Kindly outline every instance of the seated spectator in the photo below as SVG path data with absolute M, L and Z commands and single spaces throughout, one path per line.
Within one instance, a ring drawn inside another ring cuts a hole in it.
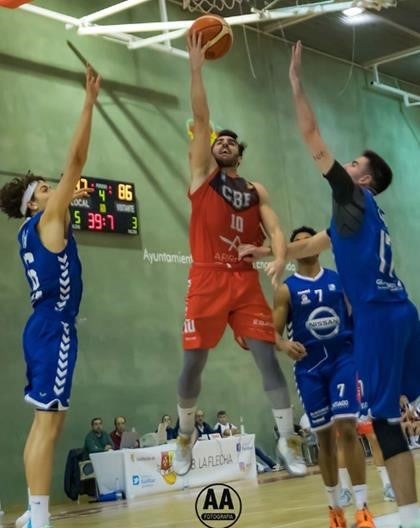
M 114 420 L 114 424 L 115 428 L 110 434 L 113 444 L 113 449 L 117 450 L 121 449 L 121 442 L 123 434 L 126 430 L 126 421 L 125 417 L 121 416 L 117 416 Z M 130 446 L 134 448 L 139 448 L 140 444 L 139 440 L 135 440 L 135 446 Z M 133 431 L 134 433 L 134 428 Z
M 220 410 L 217 414 L 217 422 L 214 427 L 214 432 L 219 433 L 223 437 L 231 436 L 237 434 L 239 434 L 239 430 L 236 426 L 229 422 L 229 418 L 225 410 Z
M 172 420 L 170 415 L 163 415 L 161 420 L 156 431 L 158 433 L 159 443 L 160 444 L 166 443 L 167 441 L 172 440 L 177 438 L 177 428 L 172 428 Z
M 201 410 L 197 409 L 195 416 L 195 428 L 197 432 L 198 438 L 215 433 L 215 431 L 211 428 L 209 424 L 204 421 L 204 412 Z
M 113 444 L 111 438 L 108 433 L 103 431 L 103 423 L 101 417 L 96 417 L 91 420 L 91 431 L 86 435 L 84 447 L 85 451 L 89 454 L 107 451 L 113 449 Z
M 116 416 L 114 419 L 114 425 L 115 429 L 108 434 L 111 438 L 112 442 L 114 445 L 114 449 L 120 449 L 121 445 L 121 437 L 125 430 L 125 426 L 126 422 L 124 416 Z
M 114 420 L 114 425 L 115 429 L 110 433 L 110 436 L 112 440 L 114 449 L 119 450 L 121 445 L 121 441 L 122 435 L 125 432 L 126 428 L 126 421 L 125 417 L 121 416 L 117 416 Z
M 264 452 L 262 448 L 255 446 L 255 452 L 256 458 L 260 459 L 260 463 L 257 459 L 257 473 L 261 473 L 269 471 L 280 471 L 280 465 L 275 461 L 265 452 Z

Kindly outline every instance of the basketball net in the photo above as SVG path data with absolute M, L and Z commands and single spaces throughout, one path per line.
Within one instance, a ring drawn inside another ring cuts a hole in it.
M 235 4 L 241 4 L 243 0 L 183 0 L 183 8 L 187 9 L 191 12 L 199 10 L 205 13 L 208 13 L 214 10 L 222 11 L 224 9 L 233 9 L 235 6 Z

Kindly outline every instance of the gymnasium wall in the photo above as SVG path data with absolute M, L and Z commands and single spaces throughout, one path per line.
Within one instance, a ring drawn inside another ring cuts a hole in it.
M 83 102 L 82 67 L 64 43 L 69 37 L 104 76 L 103 88 L 95 115 L 90 152 L 84 175 L 135 182 L 138 199 L 141 237 L 86 233 L 77 234 L 84 271 L 84 296 L 78 324 L 80 347 L 71 408 L 56 459 L 53 502 L 63 501 L 63 478 L 65 458 L 69 448 L 81 446 L 93 416 L 102 416 L 108 431 L 116 414 L 126 414 L 128 423 L 142 433 L 153 431 L 163 413 L 176 414 L 176 382 L 182 359 L 180 336 L 188 266 L 172 256 L 188 255 L 187 147 L 186 122 L 189 117 L 189 71 L 187 61 L 151 50 L 133 52 L 100 38 L 78 37 L 59 23 L 19 11 L 0 10 L 0 186 L 14 173 L 25 173 L 29 168 L 55 180 L 63 168 L 67 148 Z M 303 223 L 322 229 L 327 225 L 330 208 L 329 191 L 303 147 L 295 127 L 287 75 L 289 52 L 282 42 L 251 32 L 247 32 L 255 79 L 252 75 L 241 29 L 236 31 L 234 50 L 223 60 L 205 65 L 205 80 L 214 124 L 235 129 L 248 144 L 240 174 L 265 183 L 286 232 Z M 417 239 L 420 220 L 418 201 L 420 110 L 403 108 L 398 100 L 370 91 L 368 74 L 356 68 L 345 92 L 341 94 L 350 66 L 307 51 L 305 55 L 305 85 L 314 103 L 325 138 L 341 161 L 357 156 L 366 145 L 381 152 L 395 168 L 395 185 L 380 200 L 388 212 L 388 219 L 393 235 L 397 267 L 416 301 L 420 300 Z M 23 502 L 26 492 L 20 456 L 33 411 L 23 402 L 24 368 L 21 346 L 22 329 L 30 312 L 28 290 L 18 256 L 16 238 L 19 222 L 0 217 L 1 257 L 0 261 L 1 323 L 0 366 L 2 432 L 0 436 L 0 499 L 9 507 Z M 218 408 L 226 409 L 235 423 L 243 415 L 247 431 L 256 431 L 259 444 L 272 451 L 273 445 L 271 412 L 262 392 L 259 376 L 249 354 L 236 346 L 228 330 L 220 346 L 212 352 L 205 374 L 200 404 L 213 424 Z M 46 0 L 36 4 L 77 16 L 87 13 L 85 0 L 61 1 Z M 136 12 L 142 20 L 158 20 L 157 2 L 106 21 L 132 22 Z M 289 380 L 298 419 L 300 411 L 288 359 L 280 358 Z M 103 7 L 105 2 L 89 0 L 90 12 Z M 268 297 L 272 297 L 269 281 L 261 277 Z M 180 16 L 180 11 L 171 4 L 170 17 Z M 322 261 L 329 266 L 333 264 L 329 254 Z

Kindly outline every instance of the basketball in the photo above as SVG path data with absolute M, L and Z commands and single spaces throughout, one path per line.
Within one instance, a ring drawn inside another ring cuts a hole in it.
M 214 60 L 222 57 L 230 50 L 233 40 L 233 34 L 229 25 L 222 17 L 211 14 L 198 17 L 189 29 L 190 34 L 197 33 L 201 33 L 202 45 L 203 49 L 205 49 L 205 58 L 209 60 Z
M 28 3 L 30 3 L 30 1 L 26 0 L 0 0 L 0 7 L 5 7 L 13 9 L 17 8 L 22 5 Z

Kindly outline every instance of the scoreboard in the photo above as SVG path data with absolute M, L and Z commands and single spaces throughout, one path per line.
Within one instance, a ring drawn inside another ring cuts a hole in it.
M 76 188 L 78 190 L 88 189 L 92 190 L 88 197 L 76 198 L 70 205 L 71 222 L 73 230 L 83 230 L 95 232 L 118 233 L 133 235 L 139 235 L 139 224 L 134 184 L 125 182 L 86 177 L 81 177 Z

